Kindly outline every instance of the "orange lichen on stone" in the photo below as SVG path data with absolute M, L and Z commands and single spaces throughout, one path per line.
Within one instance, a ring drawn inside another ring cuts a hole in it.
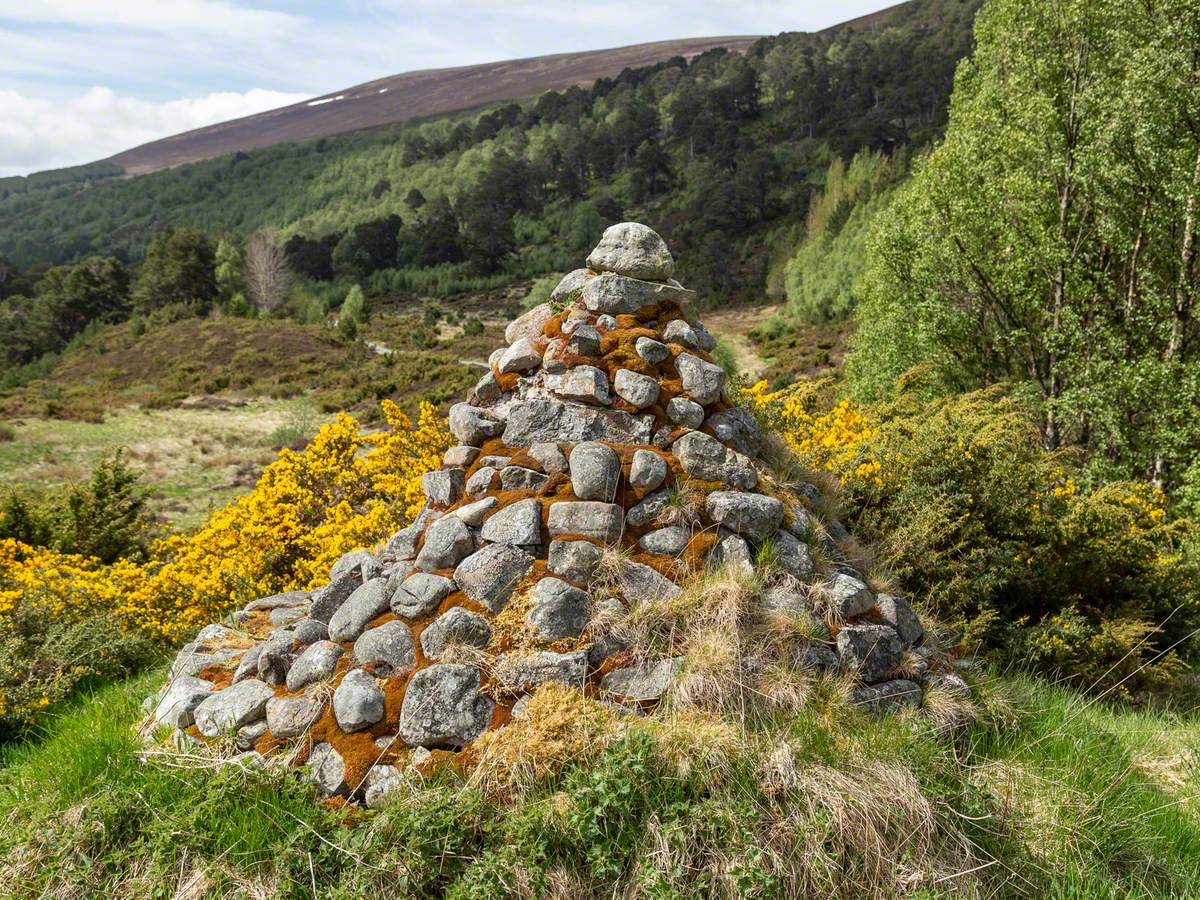
M 200 671 L 197 677 L 204 680 L 212 682 L 215 691 L 231 686 L 234 670 L 225 666 L 214 664 L 206 667 Z

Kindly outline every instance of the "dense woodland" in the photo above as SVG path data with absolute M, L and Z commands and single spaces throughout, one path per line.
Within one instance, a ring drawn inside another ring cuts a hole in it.
M 969 51 L 971 24 L 977 4 L 960 0 L 918 0 L 873 27 L 818 34 L 784 34 L 757 42 L 745 56 L 718 51 L 622 73 L 619 77 L 472 114 L 234 155 L 129 180 L 107 179 L 93 167 L 0 182 L 0 254 L 24 269 L 78 262 L 89 255 L 111 256 L 136 266 L 155 232 L 176 224 L 245 238 L 266 227 L 293 241 L 289 257 L 300 273 L 323 279 L 336 272 L 360 279 L 382 269 L 410 273 L 391 283 L 444 291 L 467 275 L 526 275 L 556 270 L 574 261 L 604 223 L 634 214 L 659 228 L 680 252 L 683 279 L 701 284 L 710 296 L 749 296 L 761 289 L 773 235 L 794 234 L 830 161 L 865 147 L 889 153 L 928 141 L 942 129 L 955 63 Z

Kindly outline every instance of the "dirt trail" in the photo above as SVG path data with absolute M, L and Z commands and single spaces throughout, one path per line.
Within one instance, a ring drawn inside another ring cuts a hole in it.
M 734 350 L 741 370 L 747 380 L 753 380 L 766 371 L 770 363 L 759 355 L 753 343 L 747 336 L 748 332 L 773 317 L 779 310 L 779 305 L 763 305 L 761 306 L 733 307 L 701 313 L 698 317 L 714 335 L 724 339 Z

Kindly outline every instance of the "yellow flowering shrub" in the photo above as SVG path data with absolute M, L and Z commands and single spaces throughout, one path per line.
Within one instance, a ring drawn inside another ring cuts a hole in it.
M 865 407 L 835 396 L 832 381 L 800 382 L 775 392 L 763 381 L 743 390 L 748 405 L 762 421 L 781 435 L 806 465 L 835 474 L 842 487 L 842 501 L 857 537 L 878 544 L 882 564 L 931 610 L 983 643 L 1011 651 L 1018 660 L 1062 674 L 1085 674 L 1101 649 L 1123 655 L 1125 638 L 1140 641 L 1143 651 L 1166 647 L 1200 624 L 1200 584 L 1192 523 L 1170 517 L 1163 493 L 1147 483 L 1116 483 L 1082 489 L 1068 456 L 1045 452 L 1027 412 L 998 388 L 927 401 L 919 391 L 900 390 L 894 400 Z M 1168 664 L 1155 670 L 1154 678 L 1175 670 Z M 1016 636 L 1014 621 L 1029 634 Z
M 198 628 L 256 597 L 285 590 L 315 587 L 322 583 L 336 559 L 349 550 L 373 546 L 410 521 L 422 504 L 421 475 L 438 467 L 452 439 L 432 404 L 422 404 L 415 423 L 389 400 L 381 404 L 389 430 L 367 434 L 353 417 L 342 414 L 322 428 L 303 452 L 283 450 L 249 493 L 216 512 L 196 532 L 169 536 L 155 544 L 146 563 L 119 560 L 112 565 L 7 539 L 0 541 L 0 726 L 17 721 L 65 694 L 81 678 L 97 672 L 87 656 L 117 654 L 122 641 L 132 642 L 142 654 L 145 640 L 173 642 L 189 638 Z M 81 654 L 62 652 L 89 637 L 82 632 L 106 634 L 103 645 Z

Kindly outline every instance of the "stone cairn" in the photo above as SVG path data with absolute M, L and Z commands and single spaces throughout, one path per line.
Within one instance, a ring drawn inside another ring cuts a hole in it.
M 661 236 L 642 224 L 624 223 L 609 227 L 583 267 L 566 275 L 546 303 L 513 320 L 467 401 L 451 407 L 448 425 L 458 442 L 423 480 L 427 503 L 415 521 L 374 551 L 356 549 L 336 562 L 324 587 L 256 599 L 225 624 L 208 625 L 177 655 L 168 684 L 147 702 L 147 734 L 171 728 L 175 747 L 194 749 L 207 743 L 243 762 L 259 763 L 274 755 L 307 767 L 320 792 L 378 806 L 400 782 L 402 766 L 432 764 L 522 713 L 523 698 L 545 682 L 559 682 L 634 711 L 648 709 L 669 689 L 683 659 L 635 659 L 619 633 L 602 624 L 644 603 L 677 596 L 688 577 L 703 566 L 754 569 L 755 549 L 766 540 L 795 588 L 768 588 L 761 601 L 776 610 L 809 611 L 812 581 L 837 635 L 808 643 L 803 659 L 815 669 L 851 671 L 861 680 L 853 701 L 874 710 L 921 703 L 921 682 L 939 667 L 937 650 L 903 597 L 873 593 L 861 575 L 843 563 L 833 575 L 816 576 L 809 543 L 843 531 L 836 521 L 817 531 L 810 512 L 821 496 L 810 484 L 786 500 L 770 493 L 760 474 L 764 437 L 752 415 L 730 402 L 724 370 L 710 359 L 714 338 L 680 308 L 691 293 L 671 278 L 675 264 Z M 699 498 L 688 515 L 679 516 L 680 496 Z

